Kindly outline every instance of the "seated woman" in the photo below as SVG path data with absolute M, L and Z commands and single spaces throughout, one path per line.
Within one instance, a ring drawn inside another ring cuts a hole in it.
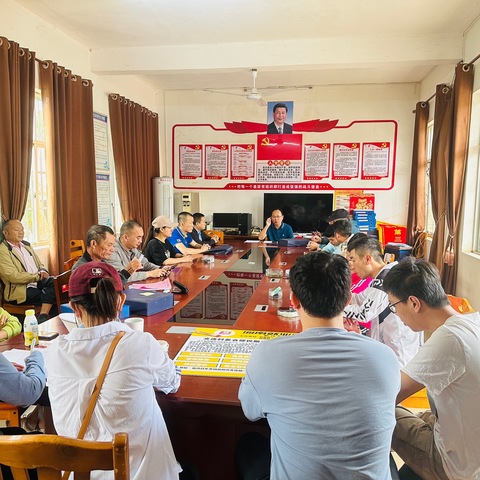
M 22 329 L 22 325 L 16 317 L 8 313 L 7 311 L 0 307 L 0 342 L 8 339 L 20 333 Z
M 167 216 L 158 216 L 153 220 L 146 239 L 146 247 L 143 253 L 149 261 L 158 265 L 174 265 L 179 263 L 192 262 L 192 258 L 191 255 L 183 255 L 175 250 L 168 239 L 172 236 L 172 231 L 175 226 Z
M 48 374 L 49 394 L 54 424 L 58 434 L 73 437 L 77 437 L 83 417 L 99 372 L 111 343 L 118 332 L 125 331 L 115 350 L 84 438 L 99 441 L 110 441 L 116 432 L 127 432 L 129 437 L 131 480 L 162 478 L 167 480 L 178 479 L 181 468 L 176 461 L 164 419 L 156 400 L 154 387 L 166 393 L 175 392 L 180 384 L 180 376 L 173 363 L 152 335 L 134 330 L 116 320 L 125 300 L 119 274 L 112 266 L 103 262 L 89 262 L 77 268 L 72 274 L 69 284 L 70 304 L 74 312 L 78 327 L 54 341 L 44 357 Z M 92 479 L 111 479 L 111 473 L 98 472 Z

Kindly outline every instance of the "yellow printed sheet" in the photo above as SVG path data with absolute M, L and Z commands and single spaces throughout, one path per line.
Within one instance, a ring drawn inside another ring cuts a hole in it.
M 287 332 L 278 332 L 205 328 L 200 327 L 195 330 L 178 353 L 174 360 L 175 364 L 181 369 L 183 375 L 229 377 L 240 378 L 244 376 L 246 365 L 254 349 L 260 342 L 282 336 L 289 336 L 295 334 Z

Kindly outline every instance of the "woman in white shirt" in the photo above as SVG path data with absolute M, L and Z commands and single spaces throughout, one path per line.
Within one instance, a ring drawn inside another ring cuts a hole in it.
M 68 334 L 60 336 L 48 349 L 46 359 L 50 400 L 55 428 L 58 434 L 73 437 L 77 437 L 91 393 L 110 344 L 119 331 L 126 331 L 115 350 L 84 438 L 99 441 L 110 441 L 116 432 L 127 432 L 129 437 L 131 480 L 138 480 L 160 478 L 164 480 L 178 479 L 181 468 L 175 458 L 166 426 L 155 396 L 154 387 L 166 393 L 175 392 L 180 385 L 180 376 L 173 363 L 152 335 L 134 330 L 116 320 L 125 300 L 119 275 L 113 267 L 103 262 L 90 262 L 81 266 L 73 272 L 69 284 L 70 303 L 74 311 L 78 326 Z M 112 472 L 96 472 L 91 478 L 104 480 L 113 478 Z

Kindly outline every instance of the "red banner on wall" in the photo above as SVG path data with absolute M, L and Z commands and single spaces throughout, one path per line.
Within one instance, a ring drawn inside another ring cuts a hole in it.
M 257 160 L 302 160 L 302 134 L 272 134 L 270 135 L 258 135 L 257 142 Z

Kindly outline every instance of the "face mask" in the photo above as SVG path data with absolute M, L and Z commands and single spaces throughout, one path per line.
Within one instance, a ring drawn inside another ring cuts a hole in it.
M 77 328 L 85 328 L 83 322 L 82 324 L 76 316 L 75 317 L 75 321 Z

